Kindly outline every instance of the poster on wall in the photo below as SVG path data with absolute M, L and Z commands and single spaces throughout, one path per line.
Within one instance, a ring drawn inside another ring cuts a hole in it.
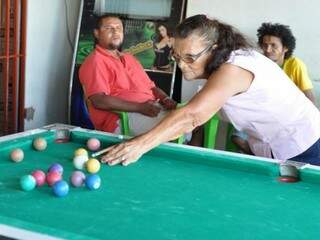
M 78 34 L 77 44 L 71 77 L 70 85 L 71 91 L 69 103 L 69 120 L 71 124 L 87 128 L 94 128 L 90 120 L 83 97 L 83 92 L 78 75 L 79 68 L 87 56 L 94 50 L 95 44 L 93 33 L 96 23 L 97 17 L 105 14 L 116 15 L 122 20 L 124 27 L 124 40 L 121 49 L 121 51 L 130 53 L 136 57 L 148 74 L 151 79 L 169 95 L 172 94 L 174 78 L 174 65 L 171 59 L 171 53 L 173 41 L 172 32 L 175 27 L 181 20 L 184 7 L 184 0 L 87 0 L 83 0 L 83 5 Z
M 122 19 L 124 26 L 124 41 L 122 47 L 122 51 L 131 53 L 137 58 L 146 70 L 157 70 L 169 72 L 173 72 L 173 62 L 171 59 L 171 53 L 173 42 L 172 32 L 179 20 L 174 18 L 179 14 L 175 14 L 182 1 L 166 0 L 124 0 L 119 3 L 119 1 L 106 0 L 86 1 L 83 14 L 80 34 L 78 44 L 76 63 L 81 64 L 94 48 L 94 43 L 93 32 L 96 17 L 105 14 L 115 14 Z
M 125 20 L 125 40 L 123 44 L 123 51 L 128 52 L 134 55 L 138 59 L 145 69 L 157 70 L 164 71 L 172 73 L 173 69 L 173 62 L 171 58 L 171 54 L 173 39 L 169 30 L 168 24 L 165 24 L 158 21 Z

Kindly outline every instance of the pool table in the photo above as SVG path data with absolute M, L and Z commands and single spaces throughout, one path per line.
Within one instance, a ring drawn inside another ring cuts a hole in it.
M 75 188 L 70 186 L 70 191 L 67 196 L 59 198 L 53 195 L 51 187 L 46 185 L 27 192 L 20 189 L 19 178 L 37 169 L 47 170 L 50 164 L 57 162 L 64 166 L 63 178 L 68 181 L 71 174 L 74 169 L 72 161 L 75 149 L 85 146 L 86 141 L 92 137 L 98 138 L 104 147 L 124 141 L 120 136 L 64 125 L 56 124 L 42 128 L 0 138 L 0 237 L 11 239 L 129 239 L 256 239 L 320 239 L 320 211 L 318 207 L 320 200 L 320 171 L 318 167 L 307 165 L 299 165 L 298 170 L 300 181 L 293 183 L 278 182 L 280 165 L 277 161 L 234 153 L 185 146 L 172 143 L 163 144 L 144 155 L 139 161 L 126 167 L 103 165 L 99 173 L 102 180 L 101 187 L 97 190 L 90 190 L 85 187 Z M 37 151 L 32 148 L 32 140 L 40 136 L 47 140 L 48 146 L 45 151 Z M 10 152 L 16 147 L 24 149 L 25 156 L 22 162 L 16 163 L 10 160 Z

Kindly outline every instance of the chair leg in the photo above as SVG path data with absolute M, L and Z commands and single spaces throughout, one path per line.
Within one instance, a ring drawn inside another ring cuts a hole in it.
M 116 114 L 117 114 L 120 120 L 121 134 L 123 135 L 130 136 L 130 132 L 129 121 L 128 113 L 127 112 L 117 111 L 112 111 Z
M 176 139 L 171 141 L 171 142 L 179 144 L 183 144 L 184 142 L 184 137 L 182 134 L 180 137 Z
M 126 112 L 121 112 L 119 113 L 120 117 L 121 129 L 123 135 L 129 136 L 130 134 L 129 122 L 128 113 Z
M 184 135 L 181 135 L 180 137 L 176 139 L 171 141 L 171 142 L 179 144 L 183 144 L 185 140 L 184 137 Z M 177 106 L 177 108 L 183 107 L 186 103 L 179 103 Z
M 219 120 L 217 116 L 215 114 L 204 126 L 204 147 L 213 149 L 215 148 L 217 132 L 219 123 Z
M 236 152 L 238 151 L 238 148 L 231 140 L 232 133 L 234 128 L 232 124 L 228 124 L 227 135 L 225 150 L 227 151 Z

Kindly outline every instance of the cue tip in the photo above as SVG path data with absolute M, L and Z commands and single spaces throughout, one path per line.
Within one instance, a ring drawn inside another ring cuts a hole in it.
M 109 148 L 105 148 L 105 149 L 99 151 L 91 154 L 92 155 L 90 156 L 94 158 L 101 155 L 109 151 Z

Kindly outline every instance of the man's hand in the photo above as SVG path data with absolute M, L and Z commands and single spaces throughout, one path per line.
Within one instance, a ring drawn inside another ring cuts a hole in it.
M 175 109 L 177 106 L 177 102 L 176 102 L 172 99 L 168 97 L 165 97 L 164 99 L 159 102 L 164 106 L 165 109 L 170 110 Z
M 152 88 L 153 93 L 155 97 L 155 98 L 159 100 L 161 105 L 166 109 L 169 110 L 175 109 L 177 105 L 177 103 L 175 101 L 168 97 L 166 93 L 159 88 L 157 87 L 153 87 L 155 88 Z
M 139 108 L 139 113 L 140 113 L 147 116 L 152 117 L 156 117 L 159 113 L 161 109 L 161 107 L 157 106 L 155 101 L 147 101 L 143 103 L 140 103 Z

